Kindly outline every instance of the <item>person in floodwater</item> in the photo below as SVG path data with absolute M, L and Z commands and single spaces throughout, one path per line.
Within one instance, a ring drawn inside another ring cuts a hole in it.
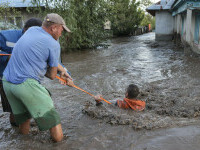
M 130 84 L 127 88 L 126 90 L 125 97 L 123 100 L 117 100 L 114 104 L 120 108 L 126 109 L 130 109 L 129 108 L 137 111 L 141 111 L 145 109 L 145 102 L 137 99 L 137 97 L 139 94 L 139 89 L 136 85 L 132 84 Z M 93 98 L 95 98 L 96 104 L 97 106 L 102 104 L 101 95 L 97 95 Z
M 21 30 L 4 30 L 0 32 L 0 54 L 11 54 L 13 49 L 14 44 L 18 41 L 18 40 L 24 33 L 29 28 L 33 26 L 40 26 L 42 25 L 42 21 L 40 19 L 36 18 L 32 18 L 28 20 L 27 20 L 25 24 L 23 29 Z M 16 125 L 12 111 L 9 103 L 6 97 L 5 93 L 3 89 L 2 80 L 3 72 L 5 69 L 7 64 L 10 57 L 11 56 L 0 56 L 0 89 L 1 101 L 4 113 L 5 112 L 9 112 L 10 114 L 10 121 L 11 125 L 16 126 Z
M 12 109 L 16 122 L 19 126 L 20 132 L 23 134 L 28 134 L 30 129 L 30 119 L 34 118 L 38 126 L 39 130 L 43 131 L 49 129 L 52 139 L 57 142 L 63 140 L 63 135 L 60 118 L 59 114 L 56 111 L 52 100 L 48 92 L 40 83 L 43 77 L 45 76 L 53 80 L 54 80 L 57 74 L 57 71 L 60 71 L 61 78 L 63 78 L 68 86 L 73 86 L 73 82 L 71 78 L 67 72 L 59 67 L 60 44 L 57 40 L 61 35 L 63 31 L 71 32 L 66 26 L 64 21 L 62 17 L 54 13 L 50 13 L 45 17 L 41 27 L 33 27 L 29 28 L 26 32 L 18 41 L 15 46 L 11 57 L 5 70 L 3 74 L 3 86 L 7 97 Z M 48 65 L 50 68 L 46 69 Z

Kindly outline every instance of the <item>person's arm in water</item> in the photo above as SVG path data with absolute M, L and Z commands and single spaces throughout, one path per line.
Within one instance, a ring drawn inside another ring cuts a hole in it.
M 96 106 L 99 106 L 103 104 L 101 101 L 103 101 L 101 99 L 102 95 L 97 95 L 95 96 L 94 97 L 94 98 L 96 102 Z
M 103 96 L 101 95 L 97 95 L 95 96 L 94 97 L 94 98 L 96 102 L 96 106 L 99 106 L 103 104 L 102 101 L 101 97 Z M 112 103 L 111 101 L 111 103 L 116 106 L 117 106 L 117 102 Z

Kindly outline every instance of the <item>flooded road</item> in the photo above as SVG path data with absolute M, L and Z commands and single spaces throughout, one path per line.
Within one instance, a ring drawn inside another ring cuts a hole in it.
M 155 43 L 155 33 L 148 33 L 141 36 L 117 38 L 107 42 L 111 45 L 107 48 L 100 48 L 93 50 L 88 50 L 71 52 L 63 55 L 63 61 L 65 65 L 71 73 L 75 84 L 85 90 L 94 94 L 102 94 L 105 99 L 112 101 L 119 99 L 123 99 L 125 93 L 125 89 L 129 84 L 133 83 L 139 86 L 141 92 L 139 99 L 146 101 L 146 109 L 142 112 L 136 112 L 129 110 L 123 110 L 105 103 L 99 107 L 95 106 L 94 99 L 88 95 L 76 89 L 60 85 L 57 80 L 52 81 L 45 79 L 43 84 L 52 92 L 52 97 L 56 107 L 61 116 L 63 130 L 65 138 L 61 143 L 53 143 L 49 138 L 49 132 L 39 132 L 33 121 L 30 134 L 26 136 L 18 134 L 18 129 L 10 126 L 7 113 L 2 113 L 2 106 L 0 110 L 0 149 L 29 149 L 33 150 L 46 149 L 53 149 L 58 150 L 62 149 L 77 150 L 142 150 L 199 150 L 200 144 L 200 123 L 199 119 L 200 111 L 200 70 L 199 66 L 200 62 L 199 56 L 185 55 L 181 48 L 176 48 L 173 43 L 163 42 Z

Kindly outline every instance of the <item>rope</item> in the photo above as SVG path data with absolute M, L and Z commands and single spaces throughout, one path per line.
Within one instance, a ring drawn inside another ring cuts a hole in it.
M 73 87 L 79 90 L 84 92 L 93 97 L 96 97 L 94 95 L 86 91 L 75 85 L 73 85 Z M 101 101 L 102 100 L 109 104 L 113 104 L 112 103 L 108 101 L 101 97 Z M 56 76 L 56 78 L 66 83 L 66 81 L 58 76 Z
M 12 54 L 0 54 L 0 56 L 10 56 Z

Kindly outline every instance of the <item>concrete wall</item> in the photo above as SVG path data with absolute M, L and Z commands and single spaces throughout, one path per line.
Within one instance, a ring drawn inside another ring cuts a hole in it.
M 174 18 L 174 33 L 177 33 L 177 25 L 176 27 L 177 23 L 178 20 L 176 15 Z
M 156 36 L 156 40 L 172 40 L 173 35 L 174 23 L 174 19 L 171 14 L 170 12 L 166 11 L 157 11 L 156 14 L 156 30 L 155 28 Z
M 187 9 L 187 11 L 185 11 L 173 17 L 171 13 L 167 11 L 157 11 L 156 14 L 156 39 L 157 41 L 162 40 L 170 40 L 174 39 L 174 42 L 178 44 L 178 45 L 182 43 L 184 46 L 184 51 L 187 52 L 192 50 L 194 52 L 200 54 L 200 28 L 199 31 L 199 41 L 197 42 L 196 43 L 194 39 L 195 35 L 195 15 L 198 11 L 200 14 L 200 10 L 195 10 Z
M 177 34 L 181 34 L 182 24 L 181 25 L 182 22 L 181 15 L 178 15 L 176 16 L 177 20 L 176 28 L 177 30 Z
M 190 29 L 190 31 L 187 36 L 190 37 L 186 39 L 186 42 L 189 46 L 190 44 L 191 49 L 196 53 L 200 54 L 200 41 L 198 44 L 194 42 L 194 38 L 195 34 L 194 36 L 195 32 L 195 20 L 196 22 L 195 17 L 195 13 L 194 11 L 190 10 L 187 10 L 187 12 L 188 12 L 192 11 L 191 14 L 191 22 L 188 26 Z M 199 34 L 199 38 L 200 40 L 200 36 Z M 190 21 L 189 19 L 188 23 Z M 200 35 L 200 32 L 199 33 Z
M 186 29 L 186 34 L 185 41 L 189 43 L 191 42 L 193 38 L 191 37 L 195 37 L 191 35 L 194 35 L 193 32 L 194 34 L 194 30 L 193 26 L 194 26 L 192 18 L 192 10 L 187 9 L 189 10 L 187 10 L 186 19 L 186 23 L 185 24 L 186 28 L 185 31 Z
M 184 51 L 186 52 L 190 52 L 192 51 L 198 54 L 200 54 L 200 41 L 199 44 L 198 44 L 194 42 L 195 30 L 195 11 L 193 10 L 187 9 L 187 11 L 180 14 L 177 14 L 174 18 L 174 33 L 176 38 L 175 41 L 177 42 L 181 40 L 181 41 L 184 46 Z M 184 28 L 182 29 L 183 24 L 184 24 Z M 199 38 L 200 40 L 200 36 L 199 34 Z
M 187 18 L 186 14 L 182 14 L 181 17 L 181 21 L 180 28 L 178 28 L 182 30 L 180 31 L 182 39 L 184 39 L 185 41 L 186 37 L 186 30 L 188 30 L 188 27 L 186 26 Z

